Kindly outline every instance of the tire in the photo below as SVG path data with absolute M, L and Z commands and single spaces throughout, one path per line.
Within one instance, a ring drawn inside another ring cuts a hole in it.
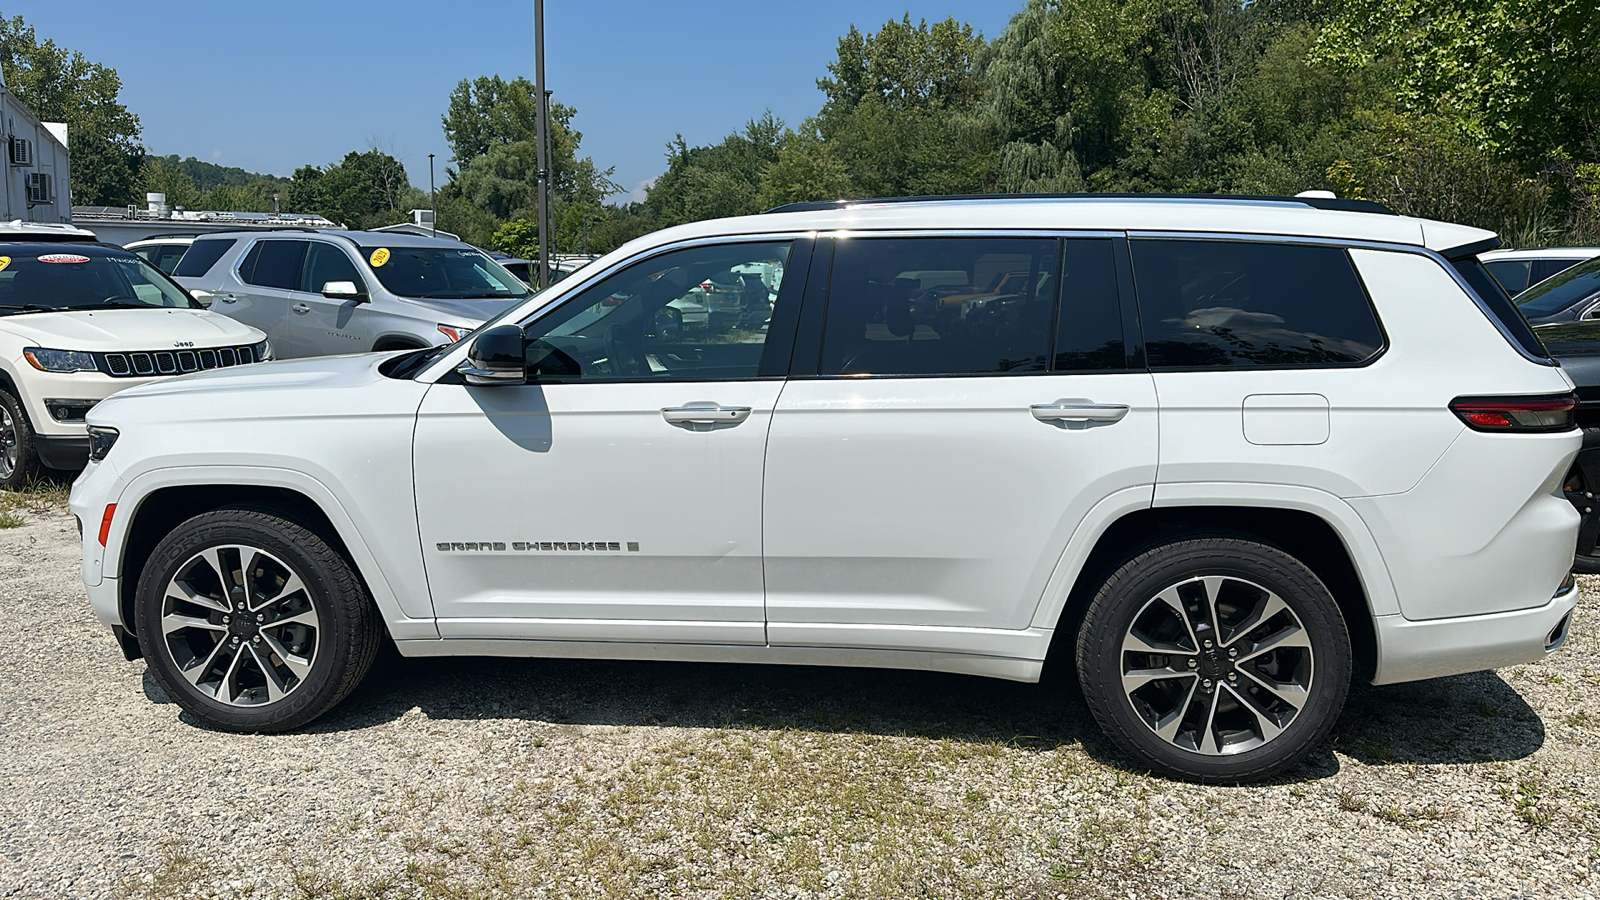
M 1343 707 L 1351 679 L 1351 644 L 1340 609 L 1328 589 L 1306 566 L 1279 549 L 1242 537 L 1199 536 L 1147 548 L 1112 573 L 1092 599 L 1077 637 L 1077 667 L 1085 699 L 1099 725 L 1121 750 L 1152 770 L 1170 777 L 1208 783 L 1240 783 L 1267 779 L 1297 764 L 1325 740 Z
M 371 600 L 349 564 L 323 537 L 272 509 L 242 507 L 207 512 L 183 522 L 156 545 L 140 577 L 135 596 L 136 632 L 152 673 L 169 696 L 208 727 L 224 731 L 269 733 L 290 730 L 312 721 L 336 705 L 360 683 L 377 655 L 382 629 Z M 249 582 L 248 601 L 242 595 L 245 581 Z M 218 573 L 226 570 L 228 590 Z
M 37 454 L 33 429 L 18 399 L 8 391 L 0 388 L 0 488 L 15 489 L 25 486 L 40 475 L 43 467 Z

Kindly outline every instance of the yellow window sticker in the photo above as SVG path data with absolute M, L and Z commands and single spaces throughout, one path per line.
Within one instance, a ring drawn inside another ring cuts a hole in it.
M 369 258 L 370 264 L 375 268 L 382 267 L 389 259 L 391 255 L 391 251 L 386 248 L 378 248 L 372 252 Z
M 0 256 L 0 271 L 4 271 L 11 261 L 11 258 L 7 256 Z

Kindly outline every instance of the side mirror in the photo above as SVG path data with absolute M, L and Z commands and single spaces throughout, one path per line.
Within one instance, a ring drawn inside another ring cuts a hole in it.
M 525 384 L 527 380 L 526 341 L 521 326 L 501 325 L 479 332 L 473 339 L 466 362 L 457 369 L 469 385 L 485 386 Z
M 365 292 L 361 291 L 355 283 L 350 281 L 330 281 L 323 285 L 321 291 L 322 295 L 330 299 L 343 300 L 364 300 L 367 296 Z

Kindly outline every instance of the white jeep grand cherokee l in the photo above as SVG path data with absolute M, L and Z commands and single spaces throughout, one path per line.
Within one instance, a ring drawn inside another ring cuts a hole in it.
M 448 349 L 288 362 L 140 387 L 96 407 L 97 459 L 75 485 L 71 506 L 84 525 L 83 572 L 95 610 L 186 711 L 212 727 L 257 733 L 295 728 L 330 710 L 360 681 L 382 640 L 409 657 L 469 654 L 886 666 L 1034 681 L 1051 651 L 1074 660 L 1089 707 L 1110 736 L 1139 763 L 1178 777 L 1228 782 L 1266 777 L 1297 762 L 1330 732 L 1353 677 L 1387 684 L 1539 660 L 1562 643 L 1577 596 L 1569 572 L 1579 517 L 1559 488 L 1579 445 L 1571 387 L 1474 256 L 1496 242 L 1487 231 L 1393 215 L 1373 204 L 1315 198 L 968 198 L 800 205 L 757 216 L 684 225 L 628 243 Z M 664 310 L 705 282 L 755 265 L 782 272 L 770 320 L 722 334 L 687 330 Z M 954 289 L 984 303 L 938 303 Z M 928 287 L 921 272 L 952 273 Z
M 68 226 L 14 222 L 0 225 L 0 488 L 18 487 L 37 475 L 41 466 L 72 470 L 82 468 L 91 454 L 84 416 L 95 404 L 118 390 L 177 374 L 254 362 L 270 356 L 263 332 L 201 308 L 171 280 L 132 252 L 96 241 L 93 233 Z

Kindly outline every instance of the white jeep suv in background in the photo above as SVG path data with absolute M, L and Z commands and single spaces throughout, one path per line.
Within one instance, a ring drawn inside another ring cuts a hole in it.
M 21 486 L 45 467 L 73 470 L 84 467 L 91 449 L 84 416 L 96 403 L 121 389 L 178 374 L 250 363 L 270 357 L 262 332 L 199 308 L 173 281 L 131 252 L 95 241 L 93 233 L 69 227 L 14 222 L 0 226 L 0 489 Z
M 1140 764 L 1180 777 L 1228 782 L 1266 777 L 1300 761 L 1334 726 L 1352 677 L 1387 684 L 1538 660 L 1562 644 L 1577 595 L 1569 573 L 1579 517 L 1559 489 L 1579 445 L 1571 385 L 1475 259 L 1494 235 L 1338 199 L 984 198 L 798 205 L 756 216 L 683 225 L 628 243 L 451 347 L 382 356 L 297 361 L 140 387 L 93 410 L 97 458 L 74 487 L 71 507 L 84 525 L 83 571 L 95 611 L 186 711 L 212 727 L 257 733 L 295 728 L 330 710 L 361 680 L 382 640 L 409 657 L 468 654 L 884 666 L 1036 681 L 1049 653 L 1074 661 L 1088 706 L 1109 735 Z M 684 328 L 666 309 L 704 284 L 757 268 L 776 273 L 771 318 L 717 332 Z M 941 285 L 975 297 L 1008 274 L 1021 288 L 983 303 L 929 304 L 919 272 L 946 273 Z

